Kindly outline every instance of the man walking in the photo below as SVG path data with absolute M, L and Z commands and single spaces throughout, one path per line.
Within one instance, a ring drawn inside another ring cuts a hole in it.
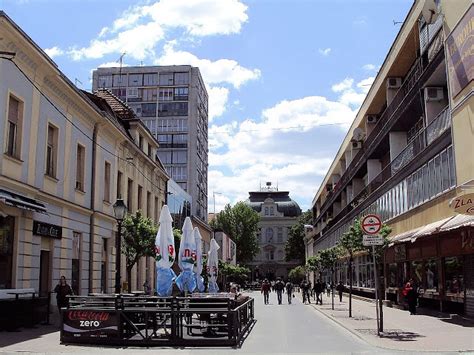
M 339 283 L 336 288 L 337 292 L 338 290 L 339 298 L 340 302 L 342 302 L 342 298 L 344 289 L 344 286 L 342 281 L 339 281 Z
M 318 279 L 316 283 L 315 282 L 314 290 L 316 294 L 316 304 L 318 304 L 318 301 L 322 306 L 322 292 L 323 292 L 322 288 L 323 286 L 319 279 Z
M 290 304 L 292 303 L 293 291 L 293 284 L 289 281 L 288 281 L 285 286 L 288 299 L 288 304 Z
M 269 294 L 271 291 L 271 286 L 267 279 L 265 279 L 262 284 L 261 289 L 261 293 L 263 294 L 264 298 L 264 304 L 268 304 L 269 302 Z
M 277 294 L 278 304 L 281 305 L 282 303 L 282 293 L 283 293 L 285 288 L 285 284 L 282 282 L 281 278 L 278 278 L 276 283 L 274 287 Z

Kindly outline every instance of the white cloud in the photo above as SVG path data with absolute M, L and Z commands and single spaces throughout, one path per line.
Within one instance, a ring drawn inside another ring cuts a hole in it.
M 332 49 L 328 47 L 329 48 L 321 49 L 320 47 L 319 52 L 319 53 L 324 56 L 328 56 L 330 53 Z
M 368 63 L 370 64 L 365 64 L 362 68 L 367 71 L 373 71 L 377 69 L 378 67 L 376 65 L 372 64 Z
M 233 122 L 220 125 L 212 125 L 209 129 L 209 191 L 225 191 L 226 197 L 233 203 L 248 198 L 248 191 L 258 190 L 260 182 L 271 181 L 280 183 L 280 189 L 289 190 L 295 200 L 306 200 L 314 194 L 334 158 L 324 150 L 315 137 L 319 134 L 317 128 L 330 125 L 340 126 L 342 134 L 350 126 L 365 95 L 366 85 L 374 79 L 368 78 L 355 83 L 353 78 L 347 78 L 333 86 L 333 90 L 340 94 L 336 101 L 320 96 L 309 96 L 294 100 L 284 100 L 267 109 L 262 110 L 261 116 L 257 119 L 248 118 L 240 122 Z M 216 203 L 218 212 L 224 205 Z M 296 141 L 299 147 L 293 147 Z M 300 206 L 305 209 L 310 206 Z M 210 197 L 209 204 L 213 202 Z
M 361 91 L 362 92 L 366 94 L 369 91 L 371 86 L 375 79 L 375 77 L 370 77 L 365 79 L 364 79 L 357 83 L 357 86 Z
M 332 90 L 335 92 L 341 92 L 346 90 L 352 87 L 354 80 L 351 78 L 345 78 L 344 80 L 340 82 L 335 84 L 332 86 Z
M 53 46 L 55 47 L 48 48 L 44 50 L 46 53 L 50 58 L 55 58 L 53 57 L 59 56 L 64 54 L 64 51 L 58 47 L 57 46 Z
M 226 35 L 240 33 L 243 24 L 248 21 L 247 6 L 238 0 L 161 0 L 150 4 L 131 7 L 127 10 L 108 27 L 103 27 L 96 37 L 90 41 L 89 45 L 83 47 L 73 46 L 67 52 L 74 60 L 93 59 L 101 58 L 109 54 L 126 52 L 131 57 L 138 60 L 142 60 L 148 57 L 155 57 L 155 46 L 164 39 L 167 33 L 176 29 L 184 29 L 186 35 L 190 38 L 215 35 Z
M 229 94 L 229 89 L 222 87 L 208 87 L 209 103 L 209 109 L 208 116 L 209 122 L 212 122 L 214 118 L 221 116 L 225 112 Z
M 205 81 L 210 84 L 225 83 L 230 84 L 236 88 L 238 88 L 246 82 L 260 78 L 261 74 L 260 69 L 249 69 L 242 66 L 236 61 L 231 59 L 219 59 L 215 61 L 212 61 L 208 59 L 202 59 L 187 51 L 175 50 L 176 42 L 172 41 L 165 45 L 163 55 L 155 60 L 155 64 L 162 65 L 190 65 L 198 67 Z
M 103 63 L 98 66 L 100 68 L 118 67 L 120 66 L 119 62 L 115 61 L 116 62 L 107 62 Z M 122 63 L 122 67 L 126 67 L 129 66 L 128 64 L 124 63 Z

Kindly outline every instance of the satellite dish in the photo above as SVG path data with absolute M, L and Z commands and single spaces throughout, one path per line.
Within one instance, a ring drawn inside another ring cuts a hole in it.
M 363 129 L 359 127 L 358 127 L 354 129 L 353 134 L 352 140 L 355 141 L 362 141 L 364 139 L 365 133 Z
M 427 24 L 431 24 L 435 22 L 437 19 L 439 14 L 438 9 L 438 7 L 435 1 L 436 0 L 425 0 L 424 7 L 423 5 L 422 11 L 422 15 L 424 19 Z

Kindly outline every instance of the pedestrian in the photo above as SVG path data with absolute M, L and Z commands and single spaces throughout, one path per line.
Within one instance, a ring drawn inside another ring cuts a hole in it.
M 283 293 L 285 288 L 285 284 L 282 282 L 281 278 L 278 278 L 276 283 L 274 287 L 277 294 L 277 296 L 278 304 L 281 305 L 282 303 L 282 293 Z
M 269 294 L 271 291 L 271 286 L 268 280 L 269 279 L 265 279 L 262 284 L 261 289 L 261 293 L 263 294 L 264 298 L 264 304 L 266 304 L 266 306 L 269 302 Z
M 309 284 L 305 279 L 301 284 L 301 290 L 303 298 L 303 304 L 307 303 L 305 302 L 307 301 L 310 305 L 311 301 L 310 303 L 309 287 Z
M 61 308 L 67 308 L 69 305 L 69 300 L 67 296 L 69 295 L 73 295 L 73 292 L 65 277 L 66 276 L 61 276 L 59 282 L 56 286 L 54 290 L 56 294 L 57 304 L 60 315 L 61 313 Z
M 410 279 L 406 284 L 402 292 L 408 304 L 409 311 L 411 315 L 416 315 L 416 307 L 418 295 L 418 292 L 415 284 L 414 283 L 413 279 Z
M 314 287 L 314 291 L 316 295 L 316 304 L 320 303 L 322 306 L 322 290 L 323 292 L 322 286 L 323 288 L 322 284 L 319 279 L 318 279 Z
M 292 302 L 292 297 L 294 297 L 293 292 L 293 284 L 289 281 L 288 281 L 285 286 L 288 299 L 288 304 L 291 304 Z
M 327 297 L 330 297 L 331 290 L 333 286 L 332 283 L 331 281 L 331 283 L 327 283 L 326 287 Z
M 150 295 L 151 289 L 150 285 L 148 281 L 149 280 L 146 280 L 143 285 L 145 295 Z
M 338 290 L 339 298 L 340 302 L 342 302 L 342 299 L 344 288 L 342 281 L 340 281 L 336 288 L 337 292 Z

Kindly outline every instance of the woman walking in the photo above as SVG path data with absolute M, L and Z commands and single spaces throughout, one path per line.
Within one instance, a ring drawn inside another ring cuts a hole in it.
M 55 288 L 54 291 L 56 294 L 57 304 L 59 311 L 60 315 L 61 313 L 61 308 L 68 307 L 69 303 L 68 295 L 72 295 L 73 294 L 72 289 L 68 283 L 67 282 L 65 276 L 61 276 L 58 284 Z

